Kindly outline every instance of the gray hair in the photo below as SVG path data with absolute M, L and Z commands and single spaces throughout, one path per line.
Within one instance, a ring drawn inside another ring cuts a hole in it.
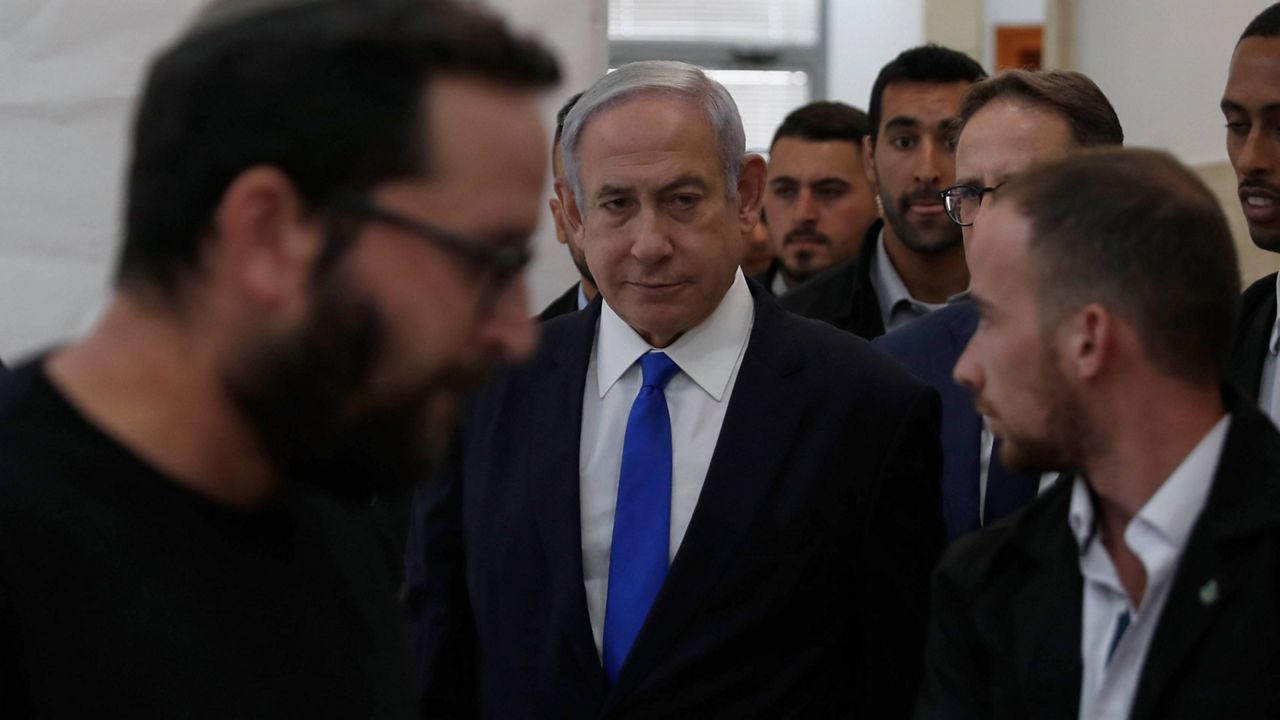
M 709 77 L 700 68 L 683 62 L 667 61 L 642 61 L 626 64 L 607 74 L 586 90 L 565 119 L 561 141 L 566 179 L 575 196 L 575 202 L 580 213 L 586 214 L 578 165 L 577 148 L 581 135 L 591 118 L 599 112 L 622 103 L 640 94 L 655 93 L 692 103 L 704 110 L 712 127 L 729 199 L 736 197 L 738 180 L 745 151 L 745 134 L 737 106 L 724 86 Z

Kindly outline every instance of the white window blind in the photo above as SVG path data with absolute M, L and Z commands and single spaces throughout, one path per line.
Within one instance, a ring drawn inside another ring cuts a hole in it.
M 611 40 L 707 40 L 768 42 L 780 44 L 814 45 L 818 42 L 820 27 L 819 0 L 609 0 L 609 36 Z
M 710 69 L 706 72 L 714 79 L 723 84 L 734 98 L 743 121 L 746 138 L 746 148 L 754 150 L 768 148 L 774 132 L 788 112 L 810 101 L 811 93 L 810 79 L 807 73 L 799 71 L 718 70 Z

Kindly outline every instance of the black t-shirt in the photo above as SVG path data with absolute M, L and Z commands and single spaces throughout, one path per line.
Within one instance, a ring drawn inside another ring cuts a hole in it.
M 239 718 L 378 718 L 411 716 L 402 624 L 381 552 L 362 517 L 327 499 L 296 488 L 254 512 L 230 509 L 197 496 L 156 471 L 84 419 L 48 381 L 38 360 L 0 376 L 0 718 L 24 717 Z

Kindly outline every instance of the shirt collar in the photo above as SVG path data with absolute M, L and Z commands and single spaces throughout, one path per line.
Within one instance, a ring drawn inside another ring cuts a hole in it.
M 1155 529 L 1161 538 L 1171 546 L 1180 549 L 1185 547 L 1193 527 L 1207 499 L 1229 427 L 1230 415 L 1224 415 L 1185 458 L 1142 508 L 1132 522 L 1141 522 Z M 1083 555 L 1096 532 L 1095 509 L 1092 495 L 1082 476 L 1077 476 L 1073 488 L 1069 514 L 1069 524 Z
M 577 284 L 577 309 L 582 310 L 586 308 L 590 302 L 585 293 L 584 287 L 581 281 Z
M 891 328 L 895 310 L 901 305 L 905 303 L 916 311 L 912 315 L 920 315 L 943 306 L 943 304 L 931 304 L 920 301 L 911 296 L 904 282 L 889 257 L 885 247 L 884 231 L 883 226 L 875 241 L 877 244 L 874 263 L 871 269 L 871 280 L 880 308 L 883 324 L 886 330 Z
M 1269 351 L 1274 356 L 1280 355 L 1280 313 L 1278 313 L 1273 327 L 1269 342 Z M 1280 274 L 1276 275 L 1276 292 L 1278 305 L 1280 303 Z
M 663 351 L 700 387 L 717 402 L 723 399 L 733 370 L 748 340 L 754 319 L 754 302 L 744 276 L 738 268 L 734 281 L 715 310 L 699 325 L 687 331 Z M 602 399 L 612 387 L 642 355 L 654 349 L 612 310 L 606 298 L 603 304 L 596 343 L 597 363 L 597 386 L 599 395 Z

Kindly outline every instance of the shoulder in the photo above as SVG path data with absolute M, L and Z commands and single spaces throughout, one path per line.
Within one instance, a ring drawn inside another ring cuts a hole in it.
M 856 283 L 860 263 L 859 258 L 855 257 L 829 268 L 786 293 L 779 300 L 780 304 L 789 311 L 805 314 L 814 308 L 818 308 L 845 301 Z
M 898 329 L 876 338 L 873 342 L 877 347 L 894 357 L 901 358 L 938 348 L 946 347 L 953 332 L 964 330 L 976 320 L 976 310 L 970 301 L 960 301 L 936 310 Z
M 935 582 L 976 595 L 989 590 L 1016 585 L 1038 566 L 1037 557 L 1057 556 L 1052 548 L 1070 545 L 1073 552 L 1061 555 L 1067 562 L 1074 558 L 1075 539 L 1071 536 L 1068 524 L 1068 514 L 1073 479 L 1064 476 L 1057 485 L 1022 509 L 998 522 L 960 537 L 947 548 L 935 572 Z
M 1241 295 L 1242 316 L 1247 316 L 1259 309 L 1275 303 L 1276 293 L 1277 273 L 1271 273 L 1252 283 Z

